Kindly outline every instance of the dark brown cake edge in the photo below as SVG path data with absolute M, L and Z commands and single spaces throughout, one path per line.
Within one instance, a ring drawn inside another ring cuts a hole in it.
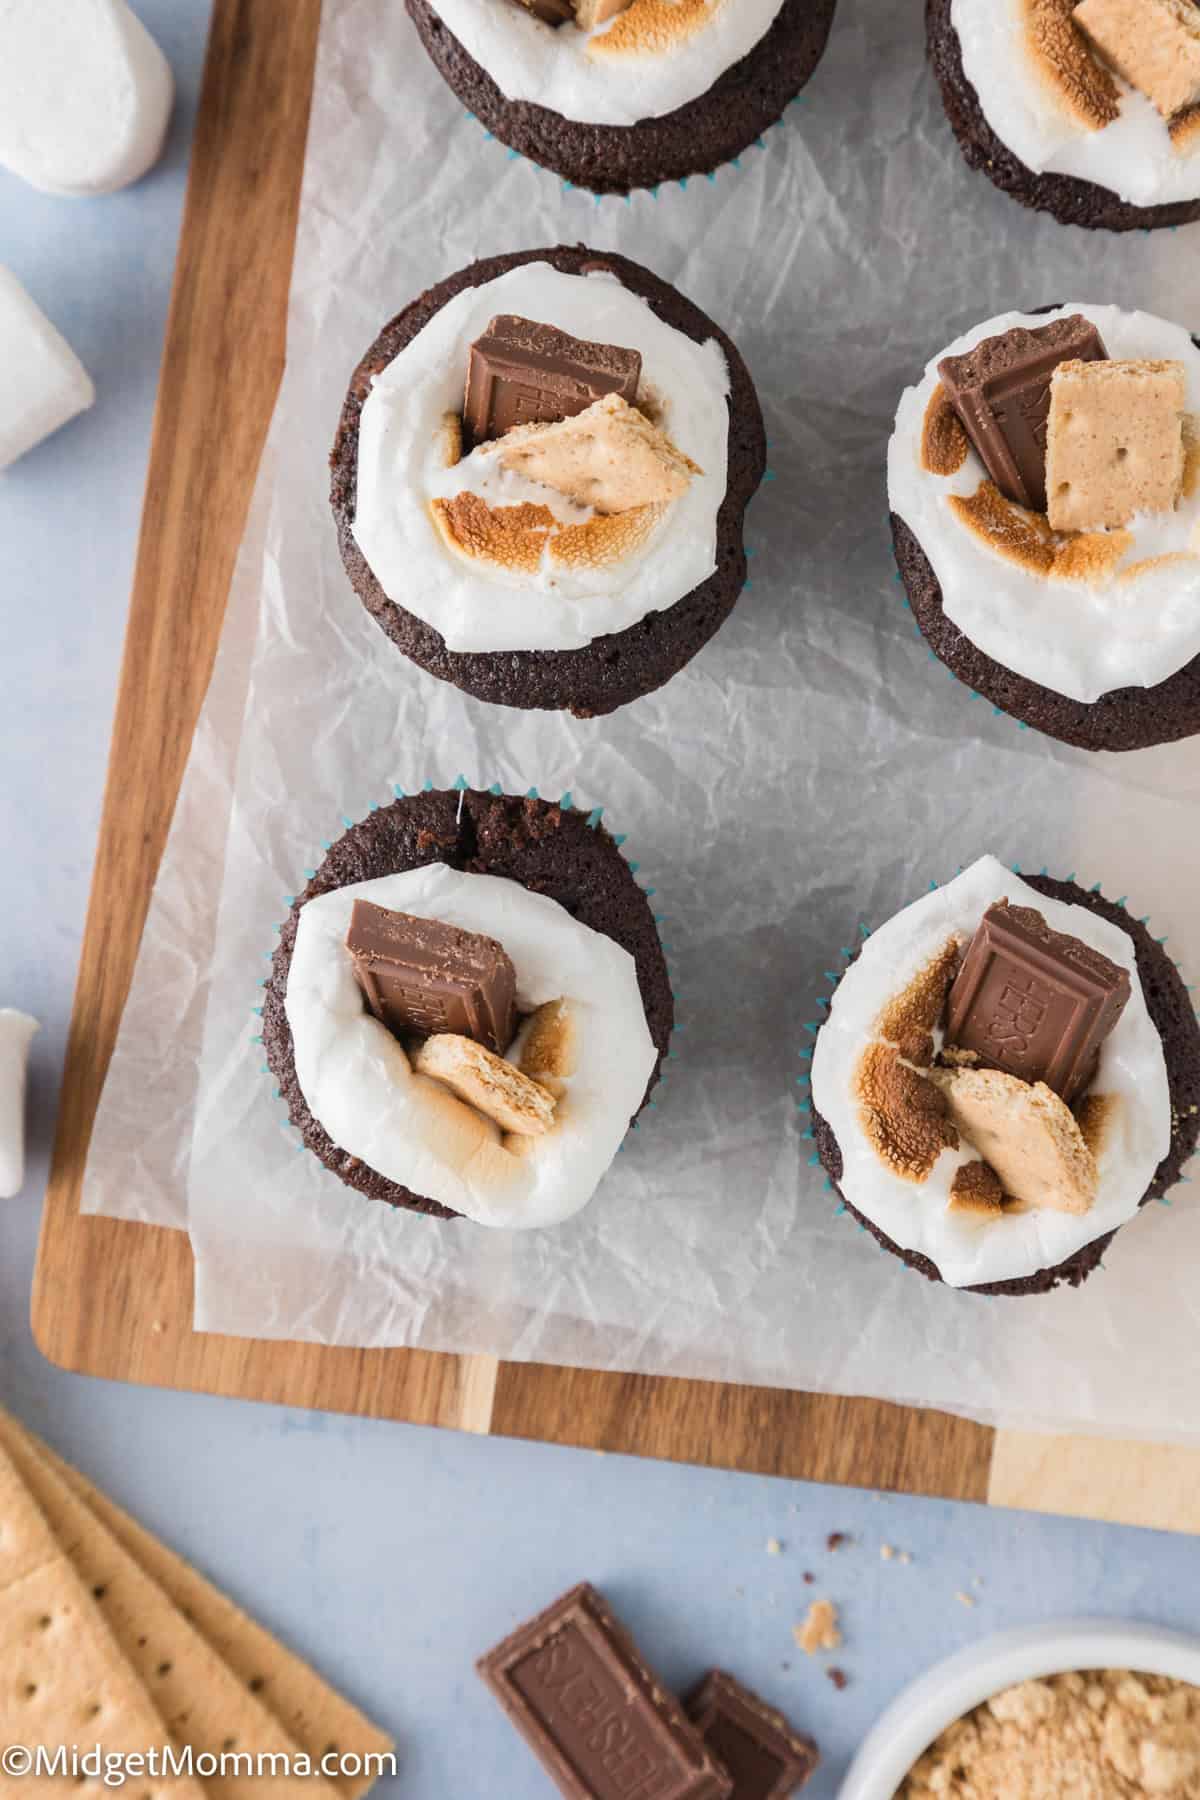
M 565 709 L 580 717 L 604 715 L 662 685 L 691 660 L 729 615 L 745 583 L 744 513 L 766 470 L 766 439 L 761 411 L 750 373 L 731 339 L 703 311 L 645 268 L 614 252 L 595 252 L 582 245 L 529 250 L 478 261 L 425 291 L 386 326 L 353 372 L 331 454 L 331 502 L 343 564 L 360 601 L 398 648 L 426 671 L 480 700 L 529 709 Z M 451 652 L 438 631 L 386 595 L 354 539 L 359 421 L 372 379 L 457 293 L 533 261 L 544 261 L 561 271 L 577 275 L 586 263 L 609 268 L 629 289 L 647 301 L 656 316 L 700 344 L 715 338 L 725 355 L 730 377 L 727 488 L 717 519 L 716 570 L 707 580 L 667 609 L 651 613 L 619 633 L 602 635 L 583 648 L 563 651 Z
M 1162 1198 L 1179 1179 L 1183 1166 L 1195 1149 L 1200 1131 L 1200 1026 L 1181 975 L 1159 942 L 1148 931 L 1146 921 L 1133 918 L 1122 905 L 1079 886 L 1073 879 L 1059 879 L 1043 874 L 1020 877 L 1046 897 L 1082 905 L 1122 929 L 1134 942 L 1136 964 L 1149 1014 L 1163 1042 L 1172 1111 L 1171 1144 L 1138 1206 Z M 814 1105 L 810 1105 L 813 1135 L 822 1166 L 847 1213 L 869 1232 L 882 1248 L 931 1281 L 941 1283 L 940 1271 L 928 1257 L 902 1248 L 847 1200 L 840 1187 L 843 1163 L 836 1135 Z M 1077 1288 L 1099 1264 L 1116 1231 L 1092 1241 L 1062 1263 L 1021 1279 L 976 1285 L 960 1290 L 993 1297 L 1048 1293 L 1061 1284 Z
M 969 689 L 1025 725 L 1072 746 L 1089 751 L 1124 752 L 1181 740 L 1200 732 L 1200 657 L 1194 658 L 1165 681 L 1151 688 L 1132 687 L 1113 690 L 1092 703 L 1079 702 L 1019 675 L 990 657 L 945 616 L 941 586 L 918 539 L 902 519 L 891 513 L 892 538 L 897 564 L 916 624 L 936 658 Z
M 296 1076 L 292 1038 L 285 1011 L 287 980 L 300 912 L 310 899 L 356 882 L 440 862 L 456 868 L 502 876 L 552 898 L 583 923 L 613 939 L 634 957 L 648 1028 L 658 1054 L 639 1112 L 659 1081 L 674 1022 L 674 1002 L 669 973 L 649 901 L 612 836 L 595 816 L 558 803 L 528 797 L 524 799 L 469 789 L 422 791 L 371 811 L 332 844 L 282 923 L 262 1001 L 262 1035 L 267 1064 L 277 1081 L 291 1121 L 309 1150 L 347 1185 L 370 1199 L 444 1219 L 458 1216 L 452 1210 L 391 1181 L 334 1143 L 310 1111 Z
M 596 193 L 623 194 L 709 173 L 732 161 L 776 123 L 812 75 L 823 54 L 834 17 L 837 0 L 787 0 L 761 41 L 702 95 L 670 113 L 629 126 L 583 124 L 530 102 L 510 101 L 443 23 L 430 0 L 406 0 L 407 9 L 432 63 L 466 109 L 504 145 L 574 185 Z
M 1031 209 L 1048 212 L 1061 223 L 1117 232 L 1172 227 L 1200 220 L 1200 200 L 1142 207 L 1125 202 L 1110 189 L 1078 178 L 1055 174 L 1035 174 L 1003 142 L 986 121 L 976 91 L 964 72 L 959 36 L 951 21 L 951 0 L 926 0 L 927 55 L 940 87 L 946 114 L 969 167 L 987 175 L 994 185 Z

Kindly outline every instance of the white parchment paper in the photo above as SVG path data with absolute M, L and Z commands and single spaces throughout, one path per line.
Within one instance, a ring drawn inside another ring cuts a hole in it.
M 928 73 L 916 0 L 843 0 L 826 60 L 784 124 L 717 178 L 598 204 L 486 139 L 427 64 L 398 0 L 326 0 L 291 300 L 288 365 L 237 568 L 221 650 L 191 758 L 94 1136 L 84 1209 L 190 1229 L 197 1260 L 196 1323 L 203 1330 L 370 1346 L 397 1344 L 853 1393 L 943 1407 L 985 1420 L 1199 1441 L 1200 1208 L 1185 1185 L 1126 1229 L 1082 1292 L 996 1302 L 925 1284 L 836 1212 L 796 1106 L 806 1023 L 843 944 L 988 848 L 1020 867 L 1078 874 L 1151 916 L 1181 964 L 1200 965 L 1200 745 L 1088 758 L 996 716 L 928 657 L 896 585 L 885 516 L 884 451 L 899 391 L 957 331 L 1009 307 L 1091 297 L 1158 311 L 1196 326 L 1196 230 L 1119 238 L 1064 228 L 1015 206 L 962 164 Z M 767 411 L 773 477 L 749 512 L 753 582 L 717 639 L 668 688 L 603 721 L 517 713 L 471 701 L 403 660 L 366 615 L 342 575 L 328 510 L 326 458 L 349 371 L 384 321 L 434 280 L 484 253 L 580 239 L 642 259 L 726 324 L 747 357 Z M 428 778 L 447 785 L 458 775 L 603 806 L 663 906 L 682 1023 L 668 1082 L 588 1210 L 556 1230 L 507 1235 L 370 1206 L 301 1152 L 263 1066 L 252 1009 L 285 902 L 347 820 Z

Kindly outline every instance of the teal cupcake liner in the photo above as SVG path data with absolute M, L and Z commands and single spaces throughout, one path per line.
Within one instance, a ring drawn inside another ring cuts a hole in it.
M 644 1114 L 657 1110 L 660 1092 L 668 1083 L 667 1063 L 676 1060 L 675 1035 L 685 1028 L 677 1014 L 653 1092 L 629 1127 L 630 1133 L 639 1129 Z M 677 979 L 671 946 L 662 933 L 662 927 L 670 922 L 666 913 L 658 911 L 652 913 L 666 965 L 672 1000 L 678 1005 Z M 584 813 L 589 827 L 598 828 L 606 810 L 602 805 L 587 807 L 578 805 L 572 791 L 566 791 L 555 802 L 561 809 Z M 472 788 L 500 797 L 509 791 L 498 781 L 477 785 L 460 772 L 448 787 L 462 795 Z M 427 778 L 421 785 L 407 788 L 393 783 L 387 800 L 406 798 L 417 792 L 433 792 L 438 784 Z M 307 1149 L 298 1130 L 283 1111 L 278 1126 L 299 1152 Z M 632 874 L 637 875 L 642 865 L 625 852 L 627 833 L 610 833 Z M 358 820 L 347 813 L 340 814 L 341 829 L 349 830 L 365 816 L 382 809 L 380 801 L 370 801 Z M 285 918 L 275 925 L 276 934 L 282 932 L 298 895 L 284 895 Z M 249 1009 L 255 1025 L 262 1018 L 263 1008 L 258 1003 Z M 254 1047 L 263 1045 L 262 1031 L 252 1030 L 249 1040 Z M 656 887 L 635 883 L 649 900 L 657 894 Z M 533 799 L 546 799 L 536 787 L 529 787 L 523 797 Z M 283 1103 L 282 1089 L 272 1086 L 272 1102 Z M 263 1060 L 259 1072 L 275 1081 L 268 1063 Z M 316 867 L 302 870 L 306 881 L 315 877 Z M 328 853 L 335 840 L 322 840 L 321 849 Z M 266 962 L 273 961 L 274 949 L 263 952 Z M 258 983 L 261 989 L 268 985 L 266 978 Z M 629 1133 L 617 1150 L 624 1150 Z
M 628 193 L 599 193 L 564 178 L 535 160 L 508 146 L 469 109 L 464 109 L 464 117 L 481 129 L 485 141 L 499 145 L 506 161 L 523 161 L 558 182 L 563 193 L 576 193 L 587 197 L 598 207 L 604 200 L 627 206 L 632 204 L 635 195 L 647 195 L 657 201 L 664 189 L 676 187 L 684 191 L 693 183 L 707 182 L 714 185 L 727 169 L 738 173 L 752 150 L 768 150 L 766 138 L 785 124 L 787 113 L 807 99 L 803 91 L 788 102 L 784 114 L 770 125 L 739 154 L 711 170 L 660 183 L 651 188 L 637 188 Z

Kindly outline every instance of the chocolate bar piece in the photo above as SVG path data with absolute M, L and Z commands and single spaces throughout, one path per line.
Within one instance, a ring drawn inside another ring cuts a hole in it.
M 359 899 L 354 902 L 345 944 L 352 957 L 355 976 L 373 1015 L 397 1037 L 424 1037 L 447 1032 L 473 1039 L 500 1056 L 508 1048 L 516 1031 L 516 979 L 514 966 L 499 942 L 433 919 L 417 918 Z
M 578 339 L 556 328 L 509 314 L 492 318 L 486 333 L 470 346 L 463 422 L 472 447 L 500 436 L 514 426 L 556 422 L 579 413 L 609 393 L 617 393 L 632 406 L 636 400 L 641 371 L 640 352 Z
M 1129 973 L 1082 941 L 1051 929 L 1036 909 L 1009 905 L 1006 899 L 988 909 L 973 937 L 948 999 L 946 1034 L 948 1043 L 977 1053 L 981 1066 L 1003 1070 L 1031 1083 L 1044 1082 L 1069 1105 L 1093 1080 L 1101 1044 L 1116 1024 L 1131 994 Z
M 547 24 L 556 26 L 573 19 L 575 13 L 569 0 L 516 0 L 517 3 Z
M 573 1588 L 480 1659 L 477 1670 L 568 1800 L 732 1800 L 732 1783 L 681 1708 L 643 1660 L 635 1644 L 595 1589 L 586 1583 Z
M 732 1800 L 783 1800 L 806 1782 L 818 1764 L 819 1754 L 813 1739 L 795 1731 L 783 1715 L 767 1705 L 728 1673 L 715 1669 L 709 1672 L 685 1701 L 686 1712 L 733 1781 Z
M 1045 511 L 1047 505 L 1045 466 L 1051 378 L 1056 367 L 1065 360 L 1105 361 L 1107 354 L 1096 328 L 1078 313 L 1033 330 L 1020 327 L 984 340 L 968 353 L 945 358 L 937 365 L 941 383 L 994 484 L 1007 498 L 1032 511 Z

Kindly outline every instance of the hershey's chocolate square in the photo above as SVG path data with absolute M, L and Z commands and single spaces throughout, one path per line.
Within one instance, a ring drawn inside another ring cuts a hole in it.
M 1118 1021 L 1131 993 L 1128 972 L 1082 941 L 1051 929 L 1037 910 L 1002 901 L 988 909 L 972 939 L 947 1001 L 947 1043 L 976 1052 L 982 1066 L 1000 1069 L 1029 1082 L 1045 1082 L 1069 1105 L 1093 1079 L 1101 1044 Z
M 569 0 L 515 0 L 516 3 L 546 23 L 555 27 L 574 18 L 574 10 Z
M 596 1590 L 581 1583 L 481 1658 L 478 1671 L 567 1800 L 732 1800 L 732 1784 L 672 1696 L 658 1680 Z
M 1036 329 L 1019 327 L 983 341 L 968 353 L 943 359 L 937 366 L 941 383 L 993 482 L 1006 497 L 1032 511 L 1045 511 L 1047 503 L 1045 471 L 1051 376 L 1061 361 L 1104 361 L 1108 356 L 1096 328 L 1078 313 Z
M 512 1041 L 516 1026 L 516 975 L 511 960 L 497 941 L 444 923 L 396 912 L 360 899 L 355 901 L 345 943 L 352 957 L 355 976 L 373 1015 L 398 1037 L 423 1037 L 450 1032 L 471 1038 L 501 1056 Z
M 685 1701 L 685 1710 L 733 1781 L 732 1800 L 784 1800 L 804 1784 L 818 1765 L 820 1755 L 813 1740 L 794 1730 L 785 1717 L 726 1672 L 715 1669 L 709 1672 Z
M 615 393 L 632 405 L 636 400 L 641 371 L 641 353 L 616 346 L 580 340 L 558 329 L 513 315 L 493 317 L 486 332 L 470 346 L 464 410 L 465 431 L 472 447 L 500 436 L 516 425 L 555 422 L 578 414 L 608 393 Z

